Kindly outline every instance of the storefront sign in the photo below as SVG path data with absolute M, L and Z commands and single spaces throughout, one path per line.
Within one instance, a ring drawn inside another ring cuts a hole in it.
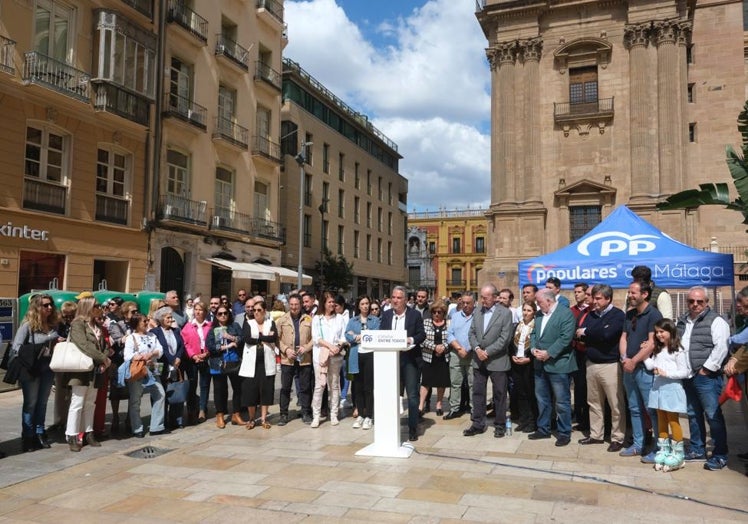
M 44 241 L 49 240 L 49 231 L 31 228 L 27 225 L 19 226 L 14 226 L 12 222 L 8 222 L 0 227 L 0 236 L 8 238 L 19 238 L 31 240 Z

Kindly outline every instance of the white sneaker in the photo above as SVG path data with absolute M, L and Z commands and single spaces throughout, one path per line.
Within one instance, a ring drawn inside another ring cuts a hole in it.
M 361 428 L 363 423 L 365 422 L 363 417 L 359 416 L 354 422 L 352 426 L 353 429 L 357 429 Z
M 320 425 L 320 419 L 318 418 L 313 418 L 313 420 L 311 423 L 310 427 L 313 428 L 318 428 Z
M 338 418 L 333 416 L 332 418 L 331 416 L 331 424 L 332 426 L 336 426 L 339 425 L 339 420 Z
M 364 419 L 362 427 L 363 430 L 370 430 L 374 422 L 369 418 L 368 417 Z

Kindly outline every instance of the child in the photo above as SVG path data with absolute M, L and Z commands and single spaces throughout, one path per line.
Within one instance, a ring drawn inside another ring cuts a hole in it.
M 683 434 L 678 414 L 687 412 L 686 395 L 681 380 L 687 378 L 690 372 L 689 360 L 686 353 L 680 345 L 675 323 L 669 319 L 662 319 L 655 323 L 655 348 L 653 354 L 644 363 L 648 370 L 653 370 L 655 376 L 649 398 L 648 407 L 657 410 L 659 433 L 658 443 L 659 449 L 656 454 L 654 468 L 659 471 L 673 471 L 683 467 L 684 459 Z M 669 438 L 668 425 L 672 434 L 672 443 Z

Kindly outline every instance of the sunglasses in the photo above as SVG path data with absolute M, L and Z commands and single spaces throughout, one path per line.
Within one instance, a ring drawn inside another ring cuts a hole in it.
M 379 308 L 377 307 L 373 307 L 372 306 L 371 311 L 379 311 Z
M 705 304 L 706 301 L 702 299 L 688 299 L 688 304 L 691 305 L 696 304 L 701 305 Z
M 258 312 L 264 312 L 265 310 L 261 308 L 253 308 L 253 310 L 251 311 Z
M 224 311 L 220 311 L 215 314 L 218 316 L 227 316 L 228 314 L 228 312 Z
M 54 307 L 53 303 L 42 303 L 42 307 L 47 308 L 54 308 Z

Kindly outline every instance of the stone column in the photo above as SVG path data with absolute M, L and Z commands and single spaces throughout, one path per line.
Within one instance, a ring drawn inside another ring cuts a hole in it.
M 515 75 L 515 64 L 517 45 L 515 41 L 497 43 L 493 49 L 494 53 L 494 62 L 498 63 L 492 87 L 492 95 L 493 105 L 498 105 L 492 112 L 494 118 L 492 124 L 492 150 L 496 152 L 491 156 L 497 163 L 496 168 L 492 168 L 495 178 L 492 182 L 492 204 L 502 205 L 516 202 L 516 188 L 514 168 L 515 164 L 515 152 L 514 113 L 515 91 L 514 85 Z
M 652 98 L 652 84 L 654 80 L 648 67 L 647 47 L 649 43 L 651 23 L 628 25 L 624 27 L 624 44 L 629 50 L 630 131 L 631 203 L 649 203 L 651 180 L 657 180 L 657 136 L 649 133 L 654 127 L 650 123 L 651 116 L 656 110 L 655 102 Z
M 521 202 L 542 205 L 541 190 L 541 157 L 540 94 L 539 85 L 540 81 L 539 66 L 543 42 L 540 37 L 522 41 L 519 45 L 524 66 L 524 98 L 525 102 L 524 113 L 521 117 L 523 124 L 523 131 L 522 140 L 524 144 L 524 156 L 522 180 L 517 189 L 517 199 Z M 515 174 L 519 177 L 520 173 Z
M 672 192 L 676 193 L 690 187 L 688 174 L 689 164 L 686 160 L 689 141 L 688 134 L 688 81 L 687 46 L 690 41 L 692 26 L 691 21 L 680 21 L 676 40 L 677 50 L 677 61 L 679 82 L 678 87 L 680 93 L 678 119 L 676 150 L 675 154 L 676 174 L 672 184 Z
M 680 76 L 678 72 L 678 50 L 676 46 L 676 39 L 678 31 L 678 22 L 671 20 L 654 22 L 652 27 L 654 39 L 657 46 L 657 74 L 659 165 L 659 187 L 654 187 L 655 179 L 652 180 L 654 194 L 672 194 L 677 181 L 681 178 L 675 156 L 681 153 L 679 146 L 680 124 L 679 112 L 680 108 Z

